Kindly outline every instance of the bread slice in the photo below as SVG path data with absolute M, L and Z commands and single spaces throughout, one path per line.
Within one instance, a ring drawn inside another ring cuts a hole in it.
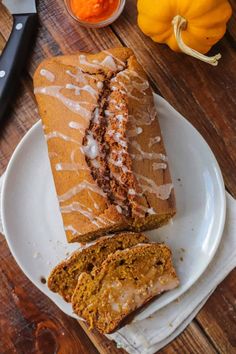
M 78 53 L 71 55 L 47 59 L 40 64 L 34 76 L 35 95 L 42 120 L 54 180 L 68 242 L 87 242 L 107 233 L 120 230 L 138 231 L 156 228 L 166 223 L 175 213 L 175 202 L 173 186 L 170 175 L 167 158 L 153 100 L 152 92 L 143 69 L 136 59 L 132 50 L 125 48 L 115 48 L 95 54 Z
M 113 253 L 118 250 L 122 250 L 140 243 L 145 243 L 149 242 L 148 238 L 143 234 L 139 233 L 125 232 L 101 238 L 97 241 L 84 247 L 75 252 L 67 259 L 54 268 L 48 279 L 48 286 L 52 291 L 60 294 L 67 302 L 71 302 L 71 297 L 77 284 L 79 276 L 82 272 L 91 272 L 94 267 L 99 267 L 109 254 Z
M 124 324 L 128 315 L 130 320 L 132 315 L 138 309 L 155 297 L 165 291 L 170 290 L 178 286 L 179 282 L 172 264 L 171 256 L 171 252 L 168 247 L 163 244 L 152 244 L 140 244 L 128 249 L 117 251 L 106 259 L 99 268 L 95 268 L 90 274 L 86 273 L 82 273 L 79 278 L 78 283 L 72 298 L 72 303 L 74 312 L 87 321 L 91 328 L 95 327 L 102 333 L 108 334 L 113 332 Z

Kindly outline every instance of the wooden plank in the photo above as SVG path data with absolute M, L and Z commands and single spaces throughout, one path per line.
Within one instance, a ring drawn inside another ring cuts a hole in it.
M 217 352 L 210 342 L 205 338 L 204 334 L 196 323 L 192 322 L 185 330 L 184 332 L 177 337 L 175 341 L 174 341 L 158 352 L 158 354 L 172 354 L 176 353 L 185 354 L 213 354 Z
M 236 41 L 236 25 L 235 27 L 236 21 L 236 1 L 234 0 L 229 0 L 230 3 L 232 7 L 232 11 L 233 11 L 231 19 L 229 20 L 228 27 L 228 32 L 230 36 L 230 39 L 233 46 L 234 44 L 234 48 L 236 48 L 236 43 L 234 42 L 233 44 L 233 40 Z
M 1 34 L 0 32 L 0 55 L 4 47 L 6 42 L 5 39 Z
M 106 354 L 110 353 L 115 354 L 125 354 L 127 353 L 125 350 L 118 348 L 117 347 L 115 343 L 115 342 L 108 340 L 105 336 L 101 334 L 97 331 L 95 330 L 89 331 L 87 325 L 83 322 L 79 321 L 80 324 L 82 328 L 83 328 L 87 335 L 98 350 L 100 354 Z
M 0 3 L 0 30 L 2 37 L 6 40 L 8 39 L 11 31 L 12 25 L 13 22 L 12 17 L 5 7 L 3 5 L 1 1 Z
M 0 176 L 5 169 L 10 158 L 15 148 L 24 135 L 29 129 L 39 118 L 37 113 L 35 101 L 33 100 L 32 95 L 28 90 L 26 83 L 22 81 L 19 86 L 16 100 L 13 103 L 9 113 L 6 117 L 5 122 L 0 133 Z
M 136 0 L 131 0 L 127 2 L 123 16 L 112 25 L 112 27 L 119 38 L 127 46 L 133 48 L 138 58 L 156 87 L 167 100 L 195 126 L 204 137 L 217 157 L 219 163 L 221 167 L 227 188 L 236 197 L 236 174 L 234 173 L 236 164 L 236 126 L 235 122 L 236 116 L 235 110 L 236 102 L 236 58 L 230 38 L 226 36 L 212 49 L 211 53 L 221 52 L 224 55 L 217 67 L 213 67 L 185 55 L 173 52 L 165 45 L 156 44 L 141 32 L 137 25 L 137 21 Z M 236 23 L 233 18 L 234 27 Z
M 236 353 L 236 323 L 235 319 L 236 307 L 236 270 L 234 270 L 218 287 L 217 289 L 209 299 L 204 307 L 197 316 L 197 320 L 214 345 L 220 353 Z

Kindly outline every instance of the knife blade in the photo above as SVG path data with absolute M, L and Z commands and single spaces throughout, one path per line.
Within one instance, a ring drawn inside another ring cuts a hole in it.
M 19 14 L 36 13 L 36 8 L 35 1 L 29 0 L 2 0 L 3 5 L 6 7 L 11 14 Z
M 15 93 L 18 86 L 21 73 L 25 65 L 30 48 L 32 38 L 35 32 L 37 21 L 37 12 L 35 0 L 0 0 L 3 4 L 13 16 L 13 27 L 8 41 L 0 57 L 0 123 L 7 115 L 10 104 L 11 104 Z

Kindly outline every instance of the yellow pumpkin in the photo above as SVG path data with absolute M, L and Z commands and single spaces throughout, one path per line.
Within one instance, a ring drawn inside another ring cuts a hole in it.
M 208 52 L 212 46 L 222 38 L 226 30 L 226 24 L 232 13 L 231 6 L 227 0 L 138 0 L 138 24 L 142 31 L 156 42 L 161 43 L 166 43 L 173 51 L 180 51 L 216 66 L 221 55 L 219 54 L 212 57 L 208 57 L 203 54 Z

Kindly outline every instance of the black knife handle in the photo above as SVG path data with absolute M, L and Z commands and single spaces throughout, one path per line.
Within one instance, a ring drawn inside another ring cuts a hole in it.
M 19 83 L 19 77 L 27 59 L 27 55 L 29 51 L 32 37 L 35 31 L 37 22 L 37 13 L 32 13 L 34 14 L 13 15 L 13 26 L 11 34 L 7 43 L 0 57 L 0 122 L 3 118 L 5 113 L 11 102 L 15 92 Z

